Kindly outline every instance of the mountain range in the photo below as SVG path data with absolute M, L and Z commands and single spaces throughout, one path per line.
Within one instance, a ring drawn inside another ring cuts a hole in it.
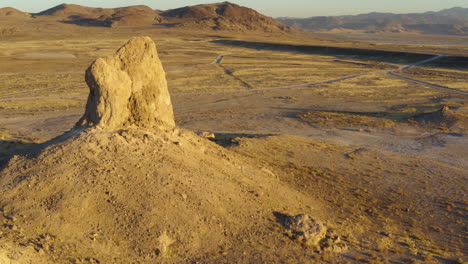
M 248 31 L 277 32 L 291 32 L 293 29 L 275 19 L 263 15 L 252 9 L 227 2 L 190 6 L 163 11 L 161 10 L 154 10 L 147 6 L 142 5 L 117 8 L 96 8 L 70 4 L 62 4 L 38 13 L 30 14 L 22 12 L 13 8 L 0 8 L 0 20 L 10 19 L 29 19 L 50 20 L 68 24 L 73 24 L 82 26 L 105 27 L 117 28 L 128 27 L 143 27 L 158 26 L 184 28 L 205 30 L 207 29 L 229 31 L 237 31 L 241 32 Z
M 34 19 L 44 21 L 53 21 L 61 23 L 90 27 L 128 28 L 143 27 L 153 27 L 184 28 L 192 30 L 214 30 L 240 32 L 265 32 L 288 33 L 295 32 L 299 30 L 327 32 L 348 32 L 353 31 L 370 33 L 387 32 L 415 32 L 432 34 L 468 35 L 468 8 L 456 7 L 435 12 L 400 14 L 374 12 L 365 14 L 341 16 L 318 16 L 307 18 L 296 18 L 284 17 L 276 19 L 263 15 L 252 9 L 227 2 L 197 5 L 167 10 L 155 10 L 147 6 L 140 5 L 117 8 L 99 8 L 89 7 L 72 4 L 62 4 L 38 13 L 27 13 L 10 7 L 0 8 L 0 21 L 34 21 Z
M 405 14 L 379 13 L 375 12 L 366 14 L 342 16 L 318 16 L 307 18 L 277 18 L 282 22 L 290 26 L 309 31 L 336 31 L 340 30 L 347 31 L 353 30 L 362 31 L 369 33 L 384 32 L 418 32 L 428 34 L 468 35 L 468 8 L 454 7 L 455 8 L 446 9 L 436 12 L 414 13 Z

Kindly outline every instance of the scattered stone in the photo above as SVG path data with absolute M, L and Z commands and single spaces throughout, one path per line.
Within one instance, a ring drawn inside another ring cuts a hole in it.
M 326 252 L 337 253 L 341 253 L 347 250 L 349 250 L 348 249 L 347 245 L 343 242 L 341 237 L 333 234 L 333 230 L 329 229 L 328 228 L 326 237 L 320 242 L 320 246 L 323 251 Z
M 197 132 L 197 136 L 198 135 L 205 138 L 209 139 L 213 139 L 213 141 L 216 137 L 214 133 L 208 131 L 204 131 L 202 132 Z
M 262 172 L 263 172 L 272 177 L 279 180 L 279 177 L 269 169 L 265 167 L 260 167 Z
M 383 236 L 390 237 L 390 233 L 384 231 L 380 231 L 379 234 L 381 234 Z
M 114 129 L 135 126 L 149 128 L 153 127 L 168 128 L 175 127 L 173 111 L 164 70 L 158 56 L 155 43 L 148 37 L 134 37 L 118 50 L 114 56 L 99 58 L 87 69 L 85 78 L 90 90 L 85 113 L 76 126 L 85 127 L 93 126 L 103 129 Z
M 297 215 L 286 218 L 284 224 L 287 229 L 291 230 L 295 238 L 301 242 L 305 245 L 311 247 L 318 246 L 321 240 L 325 238 L 327 229 L 320 221 L 314 219 L 308 215 L 302 214 Z
M 158 237 L 159 242 L 159 246 L 158 249 L 155 250 L 157 256 L 158 255 L 160 257 L 166 257 L 169 251 L 169 248 L 176 240 L 173 239 L 168 236 L 166 232 L 163 232 L 159 238 Z
M 326 227 L 319 221 L 306 214 L 300 214 L 295 216 L 291 216 L 277 212 L 274 212 L 278 222 L 286 229 L 286 235 L 300 243 L 303 246 L 312 248 L 317 253 L 341 253 L 347 250 L 348 248 L 346 244 L 342 239 L 342 237 L 335 235 L 333 230 Z

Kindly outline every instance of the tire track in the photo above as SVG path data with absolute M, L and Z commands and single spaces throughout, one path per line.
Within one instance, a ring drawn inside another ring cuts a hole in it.
M 430 62 L 434 61 L 443 57 L 446 57 L 446 55 L 440 54 L 436 56 L 431 58 L 414 63 L 409 65 L 405 65 L 400 67 L 399 70 L 407 70 L 413 67 L 424 64 Z
M 240 83 L 241 83 L 241 85 L 250 90 L 254 90 L 254 87 L 250 85 L 250 84 L 238 77 L 234 75 L 234 73 L 230 70 L 223 66 L 221 64 L 223 60 L 226 55 L 220 55 L 210 64 L 213 65 L 214 65 L 218 67 L 227 75 L 228 75 Z
M 355 74 L 329 80 L 318 82 L 290 86 L 269 88 L 265 89 L 255 89 L 250 85 L 235 75 L 229 70 L 220 64 L 216 64 L 216 66 L 220 67 L 224 72 L 243 84 L 246 87 L 250 88 L 249 90 L 237 91 L 204 92 L 198 93 L 174 93 L 180 95 L 184 94 L 189 95 L 200 95 L 227 94 L 244 93 L 270 91 L 292 89 L 305 89 L 324 84 L 328 84 L 341 81 L 355 78 L 368 75 L 377 74 L 385 74 L 408 81 L 417 83 L 434 88 L 443 89 L 449 91 L 466 95 L 468 92 L 463 91 L 456 89 L 438 85 L 418 80 L 405 77 L 398 75 L 393 72 L 399 71 L 403 71 L 411 68 L 415 66 L 421 65 L 426 63 L 431 62 L 446 56 L 447 55 L 438 54 L 431 58 L 420 61 L 407 65 L 400 66 L 397 70 L 391 71 L 378 71 L 359 74 Z M 220 58 L 218 57 L 216 61 Z
M 438 89 L 441 89 L 465 95 L 468 95 L 468 92 L 456 89 L 431 83 L 419 80 L 406 77 L 396 74 L 393 72 L 388 72 L 385 74 L 387 74 L 394 77 L 402 79 L 407 81 L 416 83 L 424 85 L 430 87 Z

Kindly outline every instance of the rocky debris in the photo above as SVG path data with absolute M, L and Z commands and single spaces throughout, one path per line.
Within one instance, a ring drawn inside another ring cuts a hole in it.
M 320 243 L 320 249 L 325 252 L 337 253 L 341 253 L 349 249 L 348 248 L 343 238 L 339 236 L 334 234 L 333 230 L 329 229 L 328 229 L 325 237 Z
M 129 41 L 112 56 L 98 59 L 86 70 L 86 81 L 90 89 L 88 100 L 85 113 L 76 125 L 83 127 L 95 126 L 102 129 L 114 129 L 133 126 L 151 128 L 149 127 L 171 128 L 175 126 L 173 111 L 164 70 L 158 56 L 155 43 L 148 37 L 135 37 Z
M 283 226 L 287 229 L 291 231 L 294 238 L 306 246 L 315 247 L 319 246 L 320 241 L 324 239 L 327 233 L 327 229 L 320 221 L 316 220 L 310 216 L 305 214 L 300 214 L 295 216 L 288 216 L 284 218 L 283 222 Z
M 344 240 L 339 236 L 334 233 L 333 229 L 326 227 L 321 221 L 317 220 L 306 214 L 300 214 L 295 216 L 291 216 L 277 212 L 275 212 L 276 219 L 286 230 L 286 235 L 299 243 L 304 247 L 311 248 L 317 253 L 321 253 L 325 252 L 332 253 L 341 253 L 347 250 L 348 248 Z
M 213 132 L 205 131 L 199 131 L 201 132 L 197 132 L 197 135 L 208 139 L 213 140 L 216 138 L 215 134 Z

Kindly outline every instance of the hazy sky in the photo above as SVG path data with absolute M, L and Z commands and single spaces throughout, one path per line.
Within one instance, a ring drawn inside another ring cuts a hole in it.
M 404 13 L 415 12 L 436 11 L 447 8 L 458 6 L 468 8 L 468 0 L 237 0 L 232 0 L 231 2 L 241 5 L 253 8 L 264 14 L 275 17 L 282 16 L 306 17 L 324 15 L 340 15 L 365 13 L 374 11 L 383 12 Z M 155 9 L 160 9 L 164 10 L 174 8 L 190 5 L 218 2 L 223 1 L 185 0 L 114 0 L 0 0 L 0 7 L 5 7 L 10 6 L 28 12 L 38 12 L 63 3 L 76 4 L 95 7 L 119 7 L 133 5 L 147 5 Z

